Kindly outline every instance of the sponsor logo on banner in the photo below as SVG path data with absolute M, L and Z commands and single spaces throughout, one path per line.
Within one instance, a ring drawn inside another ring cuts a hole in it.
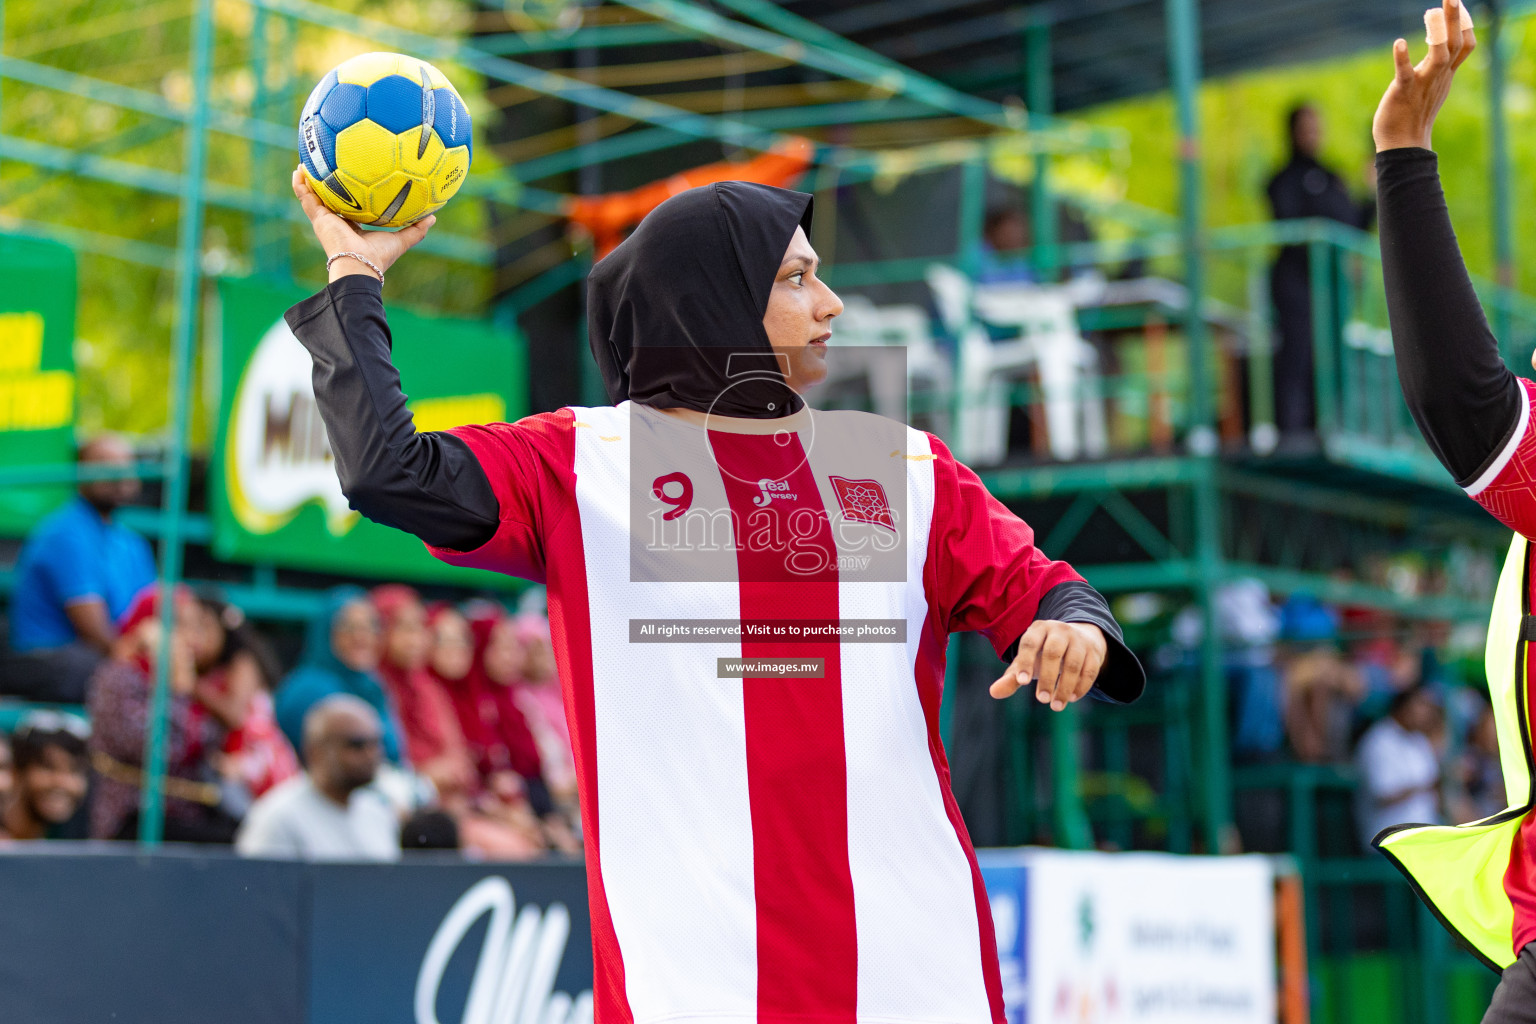
M 35 431 L 67 428 L 74 422 L 75 376 L 69 369 L 43 369 L 45 318 L 37 311 L 0 313 L 0 431 Z
M 1029 852 L 1029 893 L 1025 918 L 1031 941 L 1026 951 L 1028 1024 L 1271 1024 L 1275 1021 L 1273 875 L 1268 861 L 1259 857 L 1213 858 L 1144 854 Z
M 318 504 L 324 510 L 326 527 L 333 536 L 346 535 L 361 517 L 350 509 L 336 473 L 334 458 L 313 390 L 311 357 L 281 318 L 264 333 L 247 363 L 234 395 L 224 453 L 225 482 L 232 512 L 242 528 L 254 534 L 271 534 L 287 525 L 306 504 Z M 438 430 L 470 422 L 496 422 L 505 416 L 505 401 L 495 393 L 432 398 L 410 403 L 418 430 Z
M 286 525 L 306 503 L 319 503 L 324 510 L 327 528 L 336 536 L 344 535 L 360 518 L 349 507 L 338 480 L 330 447 L 311 384 L 312 363 L 308 353 L 280 318 L 262 337 L 250 359 L 236 391 L 225 449 L 226 483 L 232 509 L 241 526 L 255 534 L 272 533 Z
M 481 880 L 460 896 L 439 925 L 419 968 L 414 1001 L 414 1024 L 593 1024 L 593 995 L 589 989 L 572 996 L 552 989 L 570 934 L 570 913 L 563 904 L 553 903 L 543 910 L 527 905 L 514 916 L 515 902 L 511 885 L 504 877 L 492 876 Z M 442 1022 L 437 1015 L 438 992 L 447 965 L 477 922 L 488 914 L 490 918 L 479 952 L 461 1022 Z

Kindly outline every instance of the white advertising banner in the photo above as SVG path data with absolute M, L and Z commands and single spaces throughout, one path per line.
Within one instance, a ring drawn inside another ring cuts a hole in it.
M 1276 1020 L 1273 873 L 1268 859 L 1256 856 L 1215 858 L 1146 854 L 1075 853 L 1031 850 L 1025 856 L 1028 880 L 1026 950 L 1028 1024 L 1272 1024 Z

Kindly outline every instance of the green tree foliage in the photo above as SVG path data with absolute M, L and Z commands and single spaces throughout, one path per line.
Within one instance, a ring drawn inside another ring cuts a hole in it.
M 21 230 L 40 222 L 87 232 L 81 250 L 78 352 L 82 430 L 112 428 L 145 435 L 165 428 L 178 198 L 10 159 L 0 159 L 0 230 Z M 1326 123 L 1325 158 L 1363 193 L 1371 114 L 1390 74 L 1389 39 L 1375 51 L 1349 58 L 1209 82 L 1201 92 L 1209 223 L 1217 226 L 1266 219 L 1263 185 L 1284 159 L 1283 116 L 1294 103 L 1306 99 L 1320 107 Z M 137 89 L 175 112 L 189 109 L 191 0 L 2 0 L 5 55 Z M 292 126 L 310 86 L 334 64 L 377 45 L 333 31 L 291 25 L 240 0 L 217 0 L 213 100 L 215 108 Z M 178 171 L 184 158 L 178 122 L 65 92 L 6 81 L 0 91 L 0 129 L 6 136 L 153 171 Z M 1435 134 L 1452 210 L 1470 266 L 1489 275 L 1493 259 L 1488 195 L 1486 49 L 1466 67 Z M 203 264 L 210 273 L 273 273 L 319 284 L 320 262 L 312 240 L 295 226 L 214 205 L 208 211 Z M 1080 120 L 1129 130 L 1129 160 L 1115 162 L 1126 199 L 1171 213 L 1177 206 L 1176 141 L 1171 100 L 1162 95 L 1126 101 L 1079 114 Z M 1536 207 L 1522 194 L 1536 161 L 1536 38 L 1523 18 L 1506 28 L 1510 74 L 1507 98 L 1516 183 L 1517 240 L 1536 235 Z M 483 315 L 492 285 L 490 271 L 416 253 L 391 274 L 391 299 L 459 315 Z M 217 131 L 210 136 L 210 181 L 289 201 L 287 178 L 297 156 L 290 147 L 266 147 Z M 438 36 L 465 32 L 471 6 L 458 0 L 325 0 L 326 5 Z M 440 217 L 439 232 L 488 239 L 485 203 L 460 196 Z M 477 75 L 444 65 L 483 125 L 490 114 Z M 165 265 L 148 266 L 114 257 L 113 237 L 151 244 Z M 208 389 L 202 389 L 194 416 L 196 440 L 209 438 Z M 475 172 L 496 170 L 487 146 L 478 146 Z M 1519 284 L 1536 292 L 1536 268 L 1519 268 Z
M 28 231 L 29 225 L 46 224 L 86 233 L 80 249 L 80 299 L 76 347 L 81 431 L 112 429 L 138 434 L 159 433 L 168 423 L 169 350 L 174 314 L 174 263 L 179 197 L 95 179 L 63 169 L 0 158 L 0 230 Z M 190 110 L 192 0 L 2 0 L 5 55 L 132 89 L 176 113 Z M 369 41 L 259 13 L 242 0 L 216 0 L 212 101 L 215 110 L 255 117 L 283 127 L 294 125 L 308 91 L 330 67 L 357 53 L 381 47 Z M 72 161 L 86 157 L 114 161 L 131 171 L 179 172 L 185 158 L 182 123 L 63 91 L 6 81 L 0 91 L 0 129 L 7 137 L 51 147 Z M 323 284 L 323 263 L 307 229 L 214 204 L 207 209 L 202 265 L 208 275 L 261 272 Z M 391 275 L 391 300 L 458 315 L 482 315 L 489 295 L 490 272 L 463 263 L 415 254 Z M 209 137 L 208 179 L 212 185 L 244 190 L 292 204 L 288 178 L 297 161 L 296 143 L 276 148 L 215 130 Z M 328 6 L 419 31 L 451 35 L 463 31 L 467 8 L 456 0 L 326 0 Z M 484 202 L 461 197 L 439 215 L 439 231 L 482 239 L 487 235 Z M 212 284 L 205 288 L 203 378 L 213 380 L 212 344 L 217 340 Z M 482 82 L 461 67 L 442 65 L 480 119 Z M 206 443 L 211 434 L 207 405 L 216 392 L 209 386 L 198 395 L 194 411 L 194 442 Z M 164 256 L 160 267 L 117 258 L 116 238 L 157 246 L 136 256 Z M 477 147 L 475 171 L 487 169 L 490 157 Z
M 1201 93 L 1204 168 L 1209 223 L 1214 226 L 1257 222 L 1270 216 L 1263 192 L 1268 179 L 1286 160 L 1285 115 L 1297 102 L 1308 101 L 1320 110 L 1325 125 L 1324 158 L 1357 193 L 1366 194 L 1365 171 L 1373 156 L 1369 122 L 1392 72 L 1390 40 L 1384 39 L 1377 50 L 1337 60 L 1268 71 L 1207 83 Z M 1494 261 L 1490 200 L 1487 51 L 1486 46 L 1463 68 L 1433 136 L 1451 210 L 1471 270 L 1492 278 Z M 1131 154 L 1125 187 L 1126 199 L 1171 213 L 1177 208 L 1177 147 L 1172 100 L 1165 94 L 1112 104 L 1076 115 L 1082 120 L 1129 130 Z M 1529 17 L 1514 20 L 1505 28 L 1508 51 L 1506 101 L 1514 176 L 1515 236 L 1517 243 L 1536 234 L 1536 205 L 1529 201 L 1530 182 L 1536 181 L 1536 35 Z M 1536 266 L 1517 265 L 1517 287 L 1526 292 L 1536 291 Z M 1415 59 L 1424 51 L 1422 39 L 1410 41 Z

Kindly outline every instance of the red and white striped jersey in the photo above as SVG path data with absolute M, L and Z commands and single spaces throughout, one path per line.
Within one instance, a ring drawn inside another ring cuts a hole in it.
M 1507 526 L 1529 539 L 1536 538 L 1536 431 L 1531 430 L 1532 404 L 1536 399 L 1536 382 L 1523 378 L 1519 380 L 1521 401 L 1517 422 L 1504 446 L 1480 477 L 1465 488 L 1466 493 Z
M 492 480 L 502 520 L 495 538 L 473 553 L 433 550 L 443 560 L 544 581 L 579 775 L 594 940 L 596 1009 L 599 1022 L 717 1021 L 1002 1024 L 1004 1018 L 992 923 L 975 856 L 950 788 L 937 722 L 948 633 L 978 629 L 1000 653 L 1026 630 L 1047 590 L 1080 576 L 1036 550 L 1031 529 L 1005 508 L 931 435 L 859 413 L 804 413 L 775 434 L 717 432 L 628 403 L 615 407 L 566 409 L 508 424 L 457 428 Z M 746 635 L 677 642 L 638 642 L 631 623 L 900 620 L 905 635 L 896 642 L 870 643 L 834 636 L 791 642 Z M 707 571 L 636 529 L 695 509 L 724 510 L 729 557 L 707 559 Z M 819 659 L 819 676 L 725 676 L 725 662 L 746 658 Z M 901 533 L 904 561 L 893 574 L 857 572 L 862 544 Z M 809 563 L 745 537 L 766 516 L 792 532 Z

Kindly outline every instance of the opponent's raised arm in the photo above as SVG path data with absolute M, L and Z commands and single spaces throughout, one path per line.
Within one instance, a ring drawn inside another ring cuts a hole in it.
M 1460 253 L 1439 180 L 1437 155 L 1430 149 L 1434 122 L 1448 95 L 1456 71 L 1477 46 L 1470 18 L 1459 0 L 1448 0 L 1426 14 L 1428 53 L 1416 66 L 1410 61 L 1408 44 L 1400 38 L 1393 46 L 1395 72 L 1376 113 L 1372 128 L 1377 148 L 1380 237 L 1386 293 L 1400 380 L 1408 407 L 1434 453 L 1463 486 L 1472 486 L 1507 447 L 1519 418 L 1523 399 L 1518 381 L 1503 362 Z
M 499 502 L 479 462 L 465 442 L 449 433 L 417 432 L 390 355 L 391 340 L 382 299 L 382 276 L 399 257 L 426 235 L 435 218 L 429 217 L 397 232 L 364 232 L 322 206 L 297 169 L 292 186 L 330 263 L 330 283 L 324 291 L 288 310 L 286 322 L 314 359 L 313 386 L 343 489 L 353 508 L 374 521 L 410 532 L 435 547 L 469 552 L 491 540 L 499 524 Z
M 1413 147 L 1430 149 L 1433 124 L 1449 93 L 1455 73 L 1477 47 L 1472 18 L 1459 0 L 1444 0 L 1440 8 L 1427 10 L 1425 18 L 1428 53 L 1416 66 L 1411 61 L 1406 39 L 1396 39 L 1393 48 L 1395 78 L 1384 95 L 1373 120 L 1373 136 L 1378 151 Z

